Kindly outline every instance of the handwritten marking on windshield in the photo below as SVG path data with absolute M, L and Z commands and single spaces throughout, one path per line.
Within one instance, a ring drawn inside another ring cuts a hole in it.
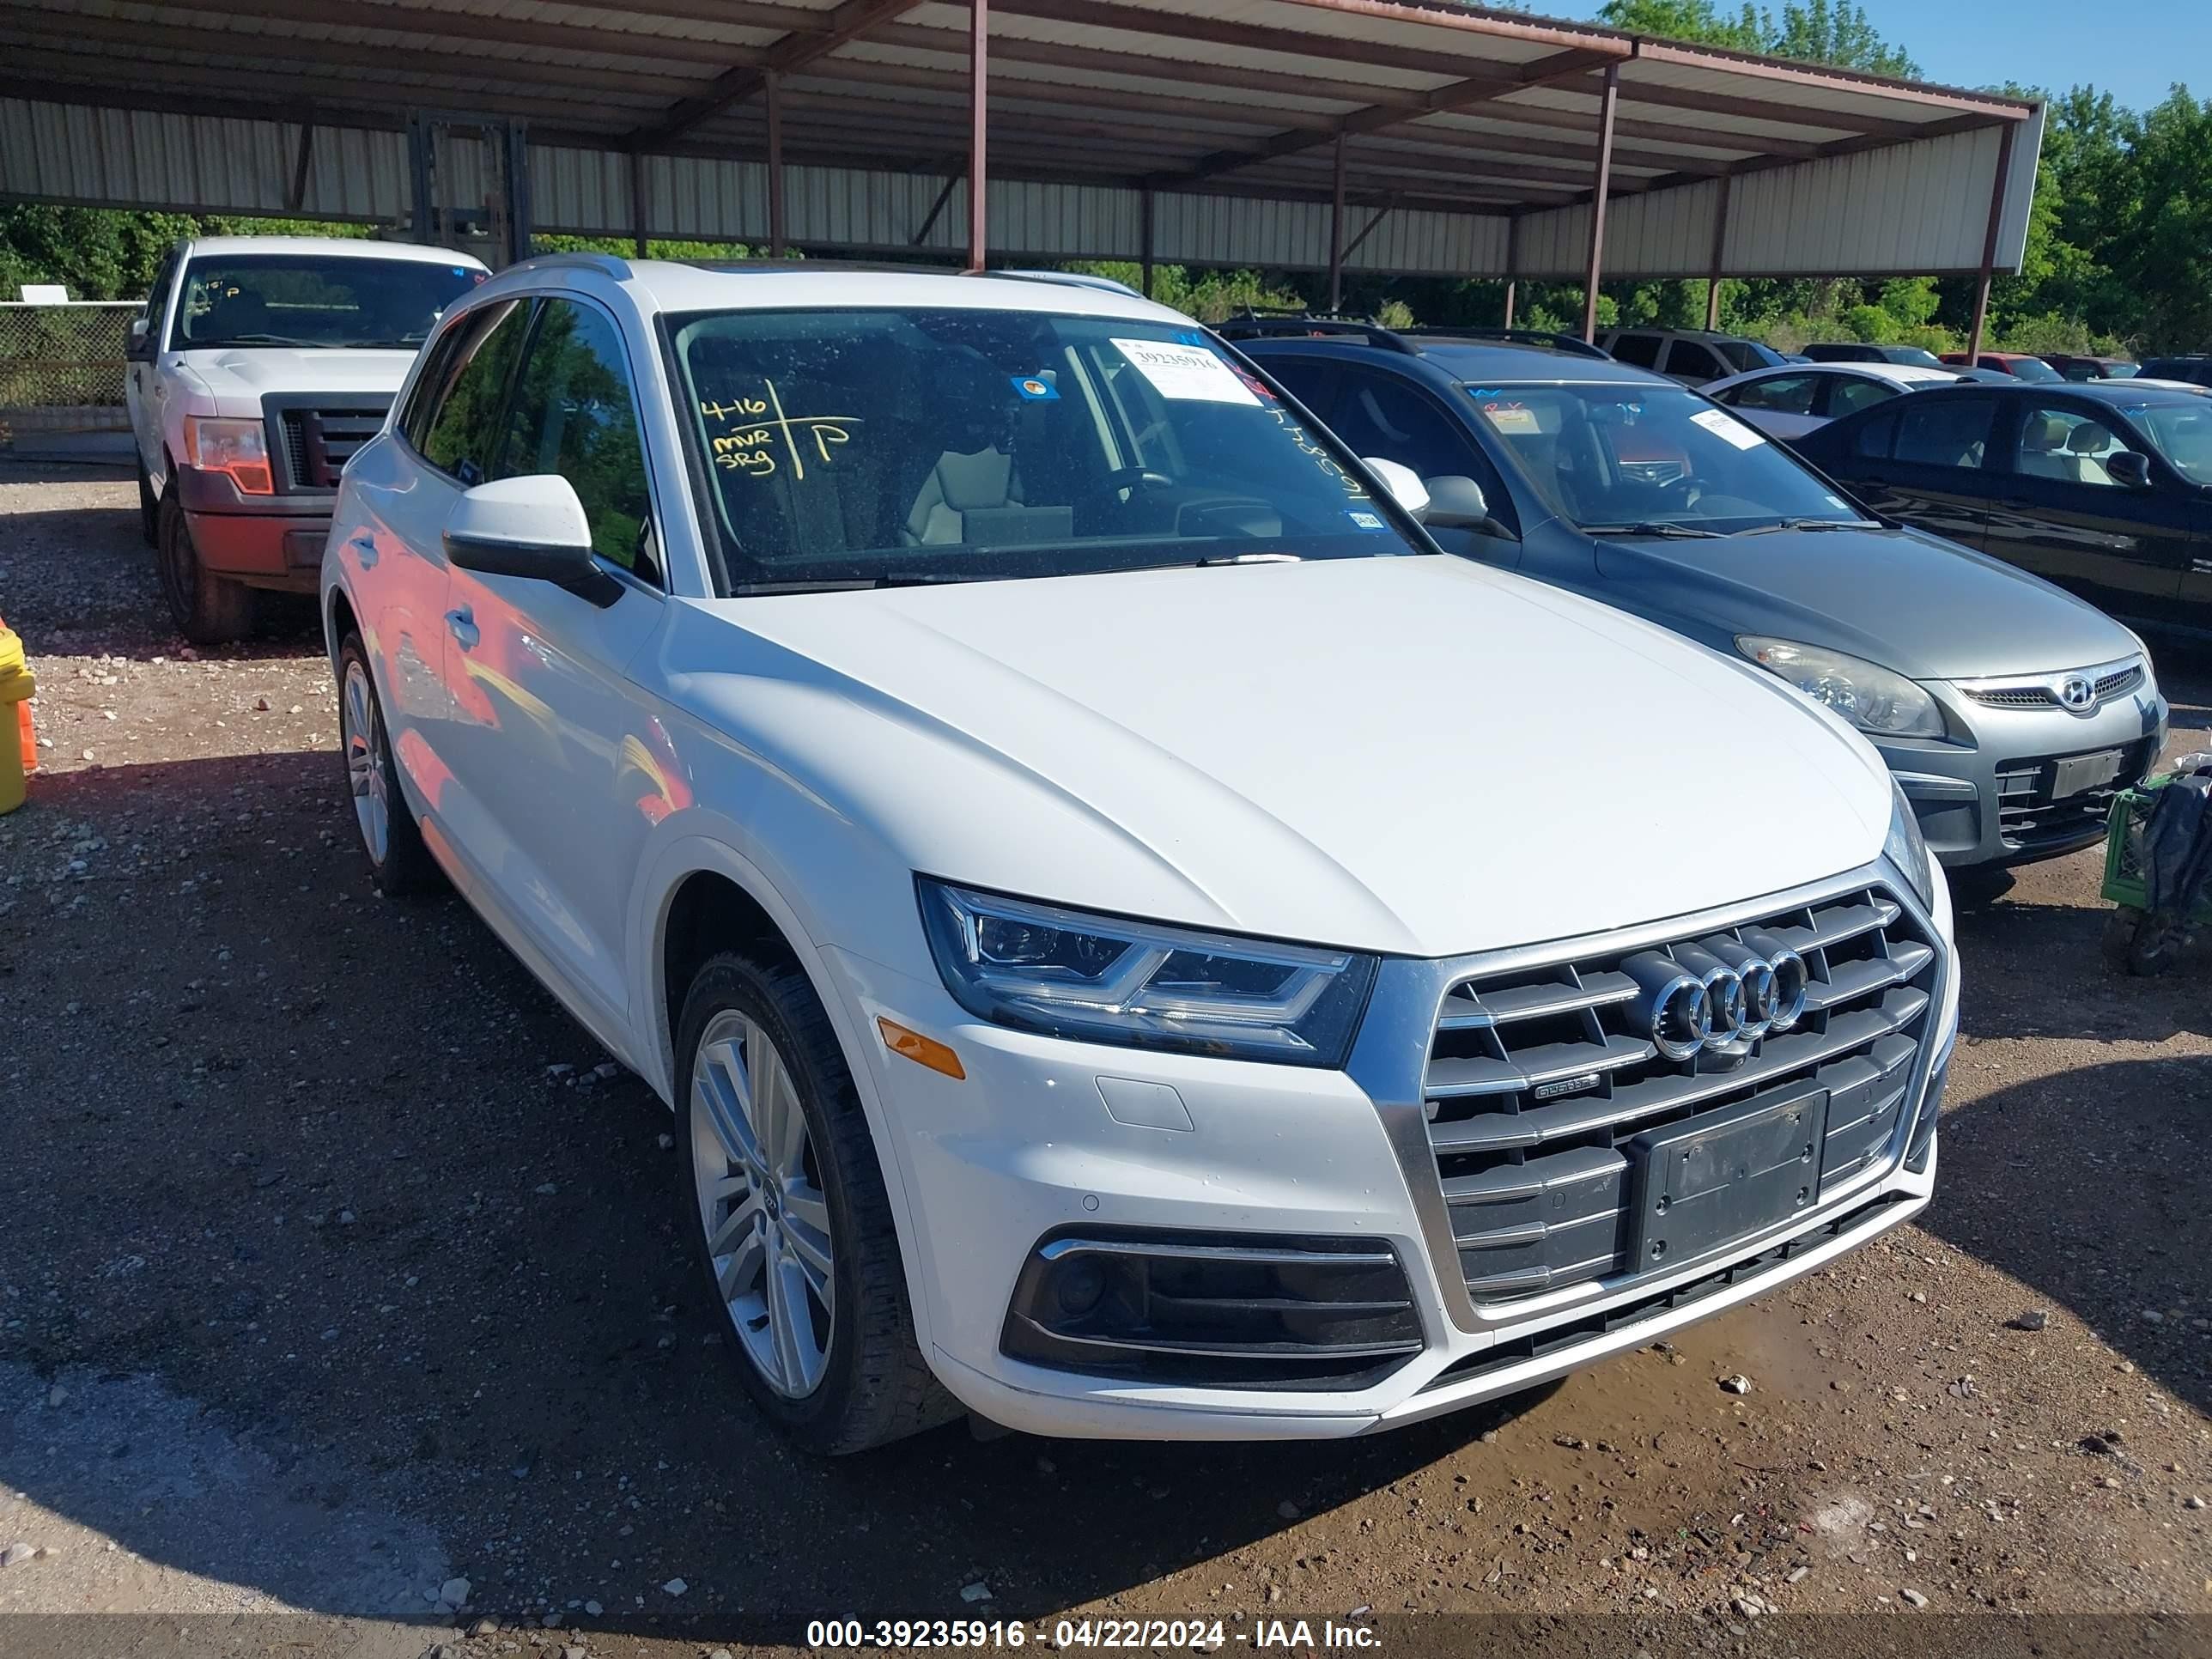
M 710 443 L 715 466 L 765 478 L 779 470 L 779 460 L 772 450 L 779 438 L 796 481 L 805 478 L 805 464 L 797 439 L 802 435 L 811 438 L 821 465 L 830 465 L 834 447 L 850 442 L 849 427 L 861 423 L 862 417 L 838 415 L 789 417 L 773 380 L 763 380 L 766 398 L 748 397 L 723 401 L 702 399 L 697 404 L 701 414 L 711 421 L 738 424 L 738 429 L 714 436 Z

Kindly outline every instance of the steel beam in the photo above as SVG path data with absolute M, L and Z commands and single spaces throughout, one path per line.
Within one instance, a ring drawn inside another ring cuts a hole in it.
M 1996 247 L 2001 231 L 2016 127 L 2009 123 L 2002 130 L 1986 227 L 1981 263 L 1977 279 L 1967 350 L 1968 366 L 1978 366 L 1984 333 Z
M 1608 198 L 1613 123 L 1617 108 L 1620 72 L 1616 64 L 1606 69 L 1600 117 L 1600 135 L 1595 180 L 1590 208 L 1590 229 L 1585 281 L 1583 337 L 1587 343 L 1595 343 L 1606 212 Z

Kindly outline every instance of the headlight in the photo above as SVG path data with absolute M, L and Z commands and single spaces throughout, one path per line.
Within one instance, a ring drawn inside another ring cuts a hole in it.
M 187 416 L 185 424 L 185 463 L 198 469 L 228 473 L 242 494 L 270 495 L 274 493 L 264 427 L 258 419 Z
M 1784 679 L 1804 694 L 1830 707 L 1859 729 L 1876 735 L 1942 737 L 1946 730 L 1941 711 L 1929 693 L 1909 678 L 1872 663 L 1819 647 L 1775 638 L 1739 635 L 1735 646 L 1743 654 Z
M 1883 850 L 1884 856 L 1905 876 L 1924 906 L 1933 909 L 1935 900 L 1930 857 L 1910 801 L 1893 777 L 1893 815 Z
M 918 888 L 925 930 L 946 988 L 964 1008 L 994 1023 L 1074 1040 L 1322 1067 L 1343 1065 L 1376 971 L 1375 957 L 1212 934 L 1010 898 L 919 878 Z

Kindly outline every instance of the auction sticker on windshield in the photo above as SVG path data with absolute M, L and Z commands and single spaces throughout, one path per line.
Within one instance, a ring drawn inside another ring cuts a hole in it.
M 1766 441 L 1763 435 L 1747 425 L 1717 410 L 1704 410 L 1692 414 L 1690 417 L 1692 422 L 1713 433 L 1737 448 L 1746 450 Z
M 1260 399 L 1237 376 L 1227 363 L 1206 348 L 1139 339 L 1114 338 L 1111 342 L 1164 398 L 1174 400 L 1206 401 L 1258 406 Z

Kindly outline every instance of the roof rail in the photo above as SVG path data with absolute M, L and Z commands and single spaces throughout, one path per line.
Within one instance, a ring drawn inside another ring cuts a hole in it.
M 1146 298 L 1138 289 L 1116 280 L 1091 274 L 1040 269 L 990 269 L 973 274 L 1081 287 L 1115 293 L 1138 299 Z
M 1213 325 L 1214 331 L 1228 340 L 1283 337 L 1353 337 L 1377 348 L 1417 356 L 1419 349 L 1401 333 L 1376 325 L 1328 317 L 1293 315 L 1268 316 L 1251 315 L 1225 320 Z
M 556 252 L 535 254 L 526 263 L 534 267 L 580 266 L 598 270 L 617 278 L 627 278 L 633 274 L 630 262 L 619 256 L 598 252 L 579 251 L 575 252 Z
M 1443 343 L 1453 340 L 1540 347 L 1567 354 L 1612 362 L 1612 354 L 1579 337 L 1554 331 L 1499 327 L 1466 327 L 1431 326 L 1401 331 L 1413 338 Z

